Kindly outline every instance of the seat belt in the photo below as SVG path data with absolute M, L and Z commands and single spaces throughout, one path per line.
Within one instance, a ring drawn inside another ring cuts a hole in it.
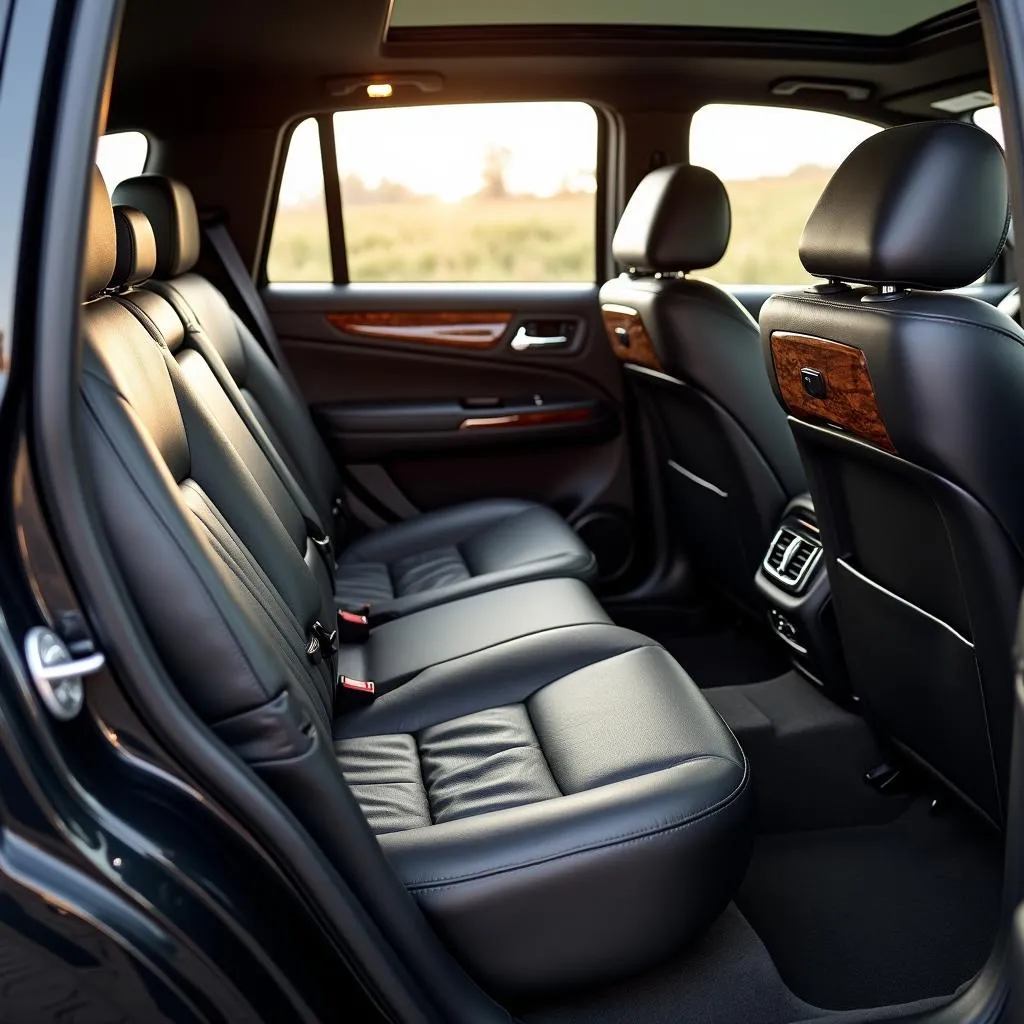
M 217 212 L 203 215 L 202 222 L 204 235 L 225 274 L 236 302 L 232 304 L 256 339 L 268 354 L 296 395 L 301 396 L 301 391 L 281 348 L 277 335 L 261 297 L 243 260 L 227 229 L 224 216 Z

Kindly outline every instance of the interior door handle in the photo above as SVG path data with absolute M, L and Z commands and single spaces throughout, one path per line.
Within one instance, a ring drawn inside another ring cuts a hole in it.
M 568 344 L 569 338 L 565 335 L 553 335 L 549 336 L 529 334 L 525 326 L 520 326 L 517 332 L 510 343 L 513 350 L 520 352 L 535 348 L 563 346 Z

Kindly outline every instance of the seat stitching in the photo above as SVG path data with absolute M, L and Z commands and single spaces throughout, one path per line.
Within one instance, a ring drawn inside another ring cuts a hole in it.
M 522 705 L 525 716 L 535 739 L 535 745 L 541 756 L 548 771 L 554 785 L 560 796 L 566 795 L 559 783 L 549 760 L 541 742 L 540 738 L 530 712 L 527 700 L 523 700 Z
M 417 770 L 419 783 L 423 793 L 430 825 L 437 824 L 430 796 L 430 792 L 423 774 L 423 757 L 419 742 L 416 733 L 409 733 L 412 740 L 415 751 L 415 765 Z
M 580 846 L 550 856 L 512 864 L 501 865 L 481 873 L 438 877 L 420 882 L 407 883 L 407 887 L 416 891 L 441 891 L 455 886 L 438 886 L 434 883 L 473 881 L 560 860 L 578 854 L 606 848 L 615 845 L 629 846 L 642 841 L 682 829 L 713 816 L 726 809 L 746 789 L 749 779 L 749 764 L 744 753 L 743 762 L 744 774 L 740 782 L 729 795 L 710 807 L 678 822 L 661 828 L 636 830 L 619 834 L 597 843 Z M 696 756 L 680 764 L 711 760 L 722 760 L 734 766 L 736 762 L 717 754 Z M 619 840 L 629 840 L 623 844 Z

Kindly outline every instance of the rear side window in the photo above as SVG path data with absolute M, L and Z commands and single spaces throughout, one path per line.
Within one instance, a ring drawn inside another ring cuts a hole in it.
M 693 117 L 690 135 L 690 162 L 709 168 L 724 181 L 732 206 L 732 230 L 730 243 L 722 261 L 699 274 L 723 284 L 796 284 L 812 280 L 798 261 L 798 244 L 804 225 L 834 170 L 860 142 L 880 130 L 877 126 L 841 115 L 796 109 L 723 104 L 703 106 Z
M 102 136 L 98 141 L 96 161 L 109 191 L 113 190 L 119 183 L 144 171 L 150 142 L 144 133 L 137 131 L 125 131 Z
M 333 277 L 354 282 L 593 282 L 596 272 L 597 117 L 591 106 L 576 101 L 375 108 L 340 112 L 321 124 L 332 133 L 339 178 L 326 186 L 339 189 L 346 272 L 301 255 L 306 251 L 326 252 L 327 217 L 319 145 L 300 133 L 309 121 L 295 130 L 289 150 L 267 264 L 269 281 L 329 281 Z M 288 237 L 291 254 L 286 253 L 283 238 Z

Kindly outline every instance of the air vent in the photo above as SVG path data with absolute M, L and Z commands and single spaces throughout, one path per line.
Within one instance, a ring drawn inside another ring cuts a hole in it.
M 797 590 L 802 587 L 820 557 L 821 547 L 819 543 L 793 529 L 783 526 L 775 535 L 763 563 L 765 572 L 788 589 Z

